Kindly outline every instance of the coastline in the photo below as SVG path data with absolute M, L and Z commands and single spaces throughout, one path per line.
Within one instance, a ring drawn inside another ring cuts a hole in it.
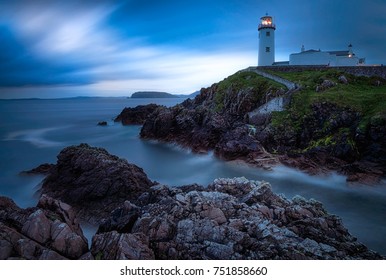
M 42 186 L 42 195 L 37 206 L 23 210 L 14 205 L 9 199 L 1 198 L 0 209 L 1 228 L 3 233 L 17 236 L 16 232 L 23 234 L 24 244 L 41 248 L 37 251 L 27 251 L 25 247 L 18 247 L 13 243 L 7 243 L 2 258 L 53 259 L 264 259 L 384 259 L 380 255 L 369 250 L 350 235 L 339 217 L 329 214 L 320 202 L 312 199 L 308 200 L 298 196 L 290 200 L 272 192 L 270 184 L 263 181 L 253 181 L 242 178 L 218 178 L 206 187 L 195 184 L 177 187 L 171 187 L 150 181 L 141 169 L 115 156 L 109 154 L 106 150 L 83 144 L 64 148 L 58 156 L 58 162 L 50 168 Z M 92 243 L 89 250 L 79 222 L 86 220 L 99 227 L 92 239 Z M 59 227 L 67 228 L 66 234 L 50 235 L 51 231 L 42 229 Z M 122 191 L 131 195 L 122 195 Z M 16 227 L 14 222 L 22 224 Z M 102 176 L 105 180 L 98 180 Z

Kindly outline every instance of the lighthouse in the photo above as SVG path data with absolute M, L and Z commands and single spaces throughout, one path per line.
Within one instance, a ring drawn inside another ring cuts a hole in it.
M 272 66 L 275 61 L 275 33 L 276 27 L 273 22 L 273 18 L 267 14 L 265 16 L 261 17 L 261 21 L 258 27 L 259 35 L 259 47 L 258 62 L 258 66 Z

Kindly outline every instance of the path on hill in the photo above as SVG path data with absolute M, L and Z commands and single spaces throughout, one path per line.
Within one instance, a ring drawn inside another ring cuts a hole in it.
M 259 69 L 256 67 L 249 67 L 240 71 L 242 72 L 254 72 L 261 76 L 275 81 L 286 86 L 288 90 L 293 90 L 297 88 L 298 88 L 298 86 L 297 84 L 285 79 L 280 77 L 266 72 L 261 69 Z
M 275 81 L 286 86 L 288 90 L 286 92 L 283 96 L 275 97 L 268 101 L 263 105 L 253 111 L 248 113 L 249 118 L 251 119 L 258 115 L 267 115 L 275 111 L 280 111 L 284 110 L 285 105 L 288 104 L 291 94 L 295 91 L 299 89 L 299 86 L 295 83 L 275 75 L 266 72 L 256 67 L 250 67 L 240 71 L 243 72 L 254 72 L 261 76 Z

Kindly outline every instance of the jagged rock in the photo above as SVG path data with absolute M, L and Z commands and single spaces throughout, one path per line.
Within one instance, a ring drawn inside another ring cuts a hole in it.
M 145 260 L 154 259 L 153 251 L 149 249 L 149 243 L 147 238 L 145 234 L 120 234 L 115 231 L 101 234 L 96 234 L 93 238 L 92 243 L 92 247 L 91 251 L 95 258 L 95 259 L 118 260 Z
M 120 114 L 113 120 L 116 122 L 120 122 L 124 125 L 138 125 L 143 124 L 148 116 L 161 106 L 154 104 L 150 104 L 146 105 L 140 105 L 134 108 L 124 108 Z
M 123 207 L 118 208 L 113 211 L 108 219 L 104 220 L 99 226 L 97 233 L 101 233 L 115 230 L 119 233 L 126 233 L 131 232 L 133 226 L 137 219 L 139 214 L 140 208 L 133 204 L 128 201 L 123 202 Z
M 215 153 L 221 158 L 229 160 L 250 158 L 263 153 L 262 148 L 260 144 L 246 126 L 241 126 L 224 134 L 220 141 L 217 144 L 215 148 Z
M 110 217 L 99 229 L 100 233 L 94 237 L 91 250 L 95 258 L 131 259 L 131 258 L 182 259 L 378 259 L 383 257 L 367 249 L 349 234 L 338 217 L 327 213 L 320 202 L 305 199 L 299 196 L 289 200 L 282 196 L 273 193 L 269 183 L 248 180 L 244 178 L 229 179 L 221 178 L 216 180 L 206 188 L 191 186 L 184 188 L 174 188 L 162 185 L 151 187 L 147 195 L 148 204 L 138 207 L 127 202 Z M 129 219 L 133 225 L 120 233 L 116 231 L 116 226 L 106 228 L 106 224 L 111 225 L 120 220 L 126 223 Z M 137 237 L 146 235 L 149 240 Z M 135 222 L 132 218 L 134 211 L 136 215 Z
M 61 200 L 71 205 L 76 212 L 78 216 L 93 224 L 97 224 L 112 211 L 128 199 L 134 202 L 141 194 L 149 189 L 154 183 L 150 181 L 141 168 L 129 163 L 125 160 L 109 154 L 106 150 L 99 148 L 93 148 L 86 144 L 68 147 L 62 150 L 58 156 L 58 160 L 56 166 L 50 172 L 44 181 L 41 189 L 42 193 Z
M 51 226 L 52 246 L 57 251 L 62 254 L 71 258 L 78 258 L 84 254 L 87 249 L 87 243 L 83 242 L 85 241 L 83 236 L 80 236 L 71 230 L 71 228 L 65 223 L 55 220 Z
M 37 207 L 21 209 L 11 200 L 0 196 L 0 259 L 13 259 L 17 258 L 28 259 L 78 259 L 88 251 L 88 247 L 87 240 L 84 236 L 79 224 L 72 213 L 72 210 L 70 206 L 46 196 L 43 196 L 40 200 Z
M 40 243 L 46 243 L 51 237 L 51 224 L 49 220 L 45 215 L 41 209 L 39 209 L 34 212 L 30 214 L 23 226 L 21 233 Z

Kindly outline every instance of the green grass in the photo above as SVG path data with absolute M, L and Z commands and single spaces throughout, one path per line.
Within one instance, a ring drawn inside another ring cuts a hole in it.
M 317 102 L 330 102 L 339 106 L 351 108 L 359 112 L 362 116 L 362 121 L 360 126 L 364 128 L 370 122 L 377 121 L 377 119 L 381 121 L 385 119 L 386 115 L 386 81 L 383 80 L 383 85 L 379 86 L 374 85 L 375 80 L 382 80 L 378 78 L 358 77 L 332 69 L 318 71 L 313 70 L 298 72 L 280 72 L 270 71 L 271 73 L 302 85 L 302 90 L 294 94 L 291 110 L 286 113 L 305 115 L 310 111 L 310 105 Z M 317 85 L 327 79 L 336 82 L 336 86 L 319 93 L 315 91 Z M 349 82 L 347 85 L 338 82 L 338 78 L 341 74 L 345 75 Z M 275 115 L 274 123 L 278 123 L 281 119 L 285 118 L 285 113 Z

